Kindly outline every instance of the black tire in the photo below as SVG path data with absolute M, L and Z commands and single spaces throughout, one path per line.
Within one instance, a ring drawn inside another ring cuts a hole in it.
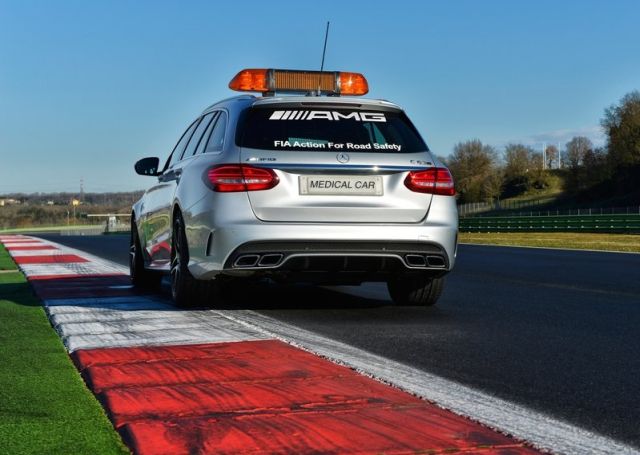
M 389 293 L 393 302 L 399 305 L 418 306 L 432 306 L 436 304 L 444 288 L 444 277 L 435 278 L 424 275 L 409 275 L 402 277 L 397 277 L 387 282 Z
M 163 276 L 159 273 L 145 269 L 143 254 L 136 224 L 132 220 L 131 227 L 129 259 L 130 278 L 133 285 L 137 287 L 158 287 Z
M 174 221 L 173 227 L 170 270 L 172 298 L 177 306 L 186 308 L 204 305 L 212 306 L 218 300 L 219 294 L 217 282 L 212 280 L 208 281 L 198 280 L 193 277 L 188 268 L 189 257 L 187 240 L 184 228 L 184 224 L 181 215 L 177 214 Z

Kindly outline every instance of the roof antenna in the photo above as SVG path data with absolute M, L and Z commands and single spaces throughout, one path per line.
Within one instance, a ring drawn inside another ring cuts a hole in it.
M 330 23 L 331 22 L 327 21 L 325 35 L 323 51 L 320 71 L 318 85 L 317 96 L 321 96 L 321 89 L 322 73 L 323 71 L 325 58 L 327 42 L 328 38 L 329 28 Z

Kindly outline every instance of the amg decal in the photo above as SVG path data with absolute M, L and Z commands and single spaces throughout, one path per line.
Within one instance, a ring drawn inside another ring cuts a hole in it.
M 372 112 L 359 112 L 355 111 L 350 113 L 342 113 L 334 111 L 292 111 L 287 110 L 283 111 L 274 111 L 268 120 L 324 120 L 337 121 L 351 119 L 351 120 L 367 122 L 386 122 L 386 118 L 384 113 Z

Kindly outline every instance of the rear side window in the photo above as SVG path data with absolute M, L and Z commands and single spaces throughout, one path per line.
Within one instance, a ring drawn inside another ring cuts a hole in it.
M 212 114 L 214 117 L 209 124 L 195 152 L 195 155 L 199 155 L 199 154 L 203 153 L 204 150 L 208 142 L 208 138 L 209 138 L 214 127 L 216 122 L 216 118 L 217 112 L 213 112 Z
M 237 144 L 242 147 L 271 150 L 300 151 L 324 151 L 407 153 L 427 151 L 428 148 L 404 113 L 394 110 L 377 111 L 364 109 L 299 109 L 287 107 L 256 107 L 248 111 L 236 137 Z
M 204 133 L 208 126 L 213 116 L 213 112 L 204 116 L 196 129 L 193 134 L 183 154 L 182 159 L 187 158 L 195 154 L 196 149 L 201 141 Z
M 225 137 L 225 133 L 227 124 L 227 116 L 224 111 L 220 111 L 220 113 L 217 118 L 214 126 L 206 146 L 204 153 L 217 152 L 221 151 L 223 149 Z
M 179 161 L 199 121 L 199 120 L 194 121 L 185 132 L 175 147 L 167 162 L 165 166 L 165 170 Z

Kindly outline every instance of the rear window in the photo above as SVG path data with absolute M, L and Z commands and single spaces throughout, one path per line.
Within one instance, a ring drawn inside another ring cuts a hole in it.
M 400 111 L 355 109 L 311 108 L 297 108 L 288 107 L 250 108 L 241 124 L 236 139 L 237 144 L 242 147 L 270 150 L 297 151 L 390 152 L 399 153 L 421 152 L 429 149 L 404 113 Z

